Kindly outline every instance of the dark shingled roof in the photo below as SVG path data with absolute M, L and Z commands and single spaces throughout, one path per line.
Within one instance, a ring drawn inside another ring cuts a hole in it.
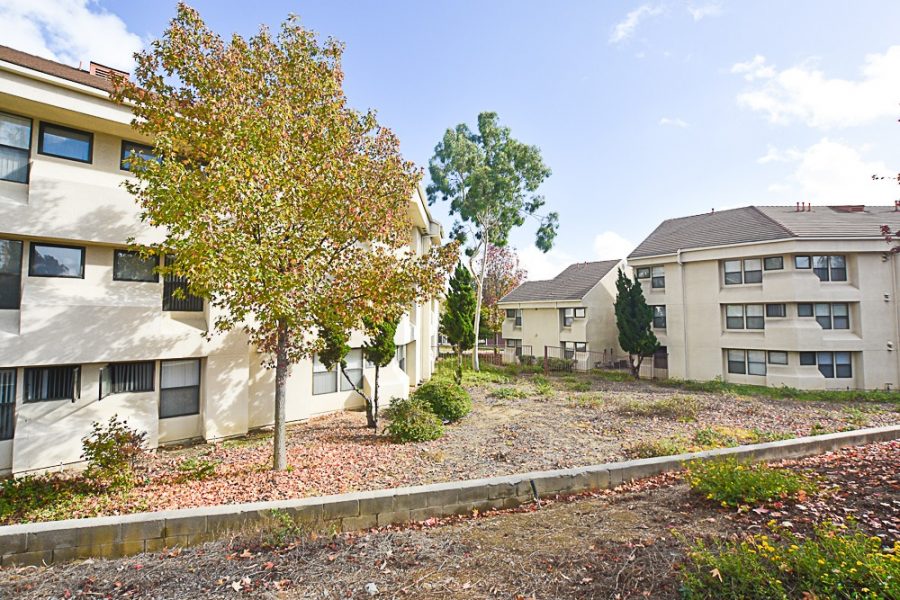
M 580 300 L 611 270 L 621 261 L 618 260 L 578 263 L 569 266 L 561 273 L 551 280 L 529 281 L 525 282 L 501 299 L 502 303 L 513 302 L 556 301 Z
M 0 45 L 0 60 L 15 64 L 30 69 L 109 92 L 113 91 L 113 84 L 107 79 L 91 74 L 87 71 L 33 55 L 5 46 Z
M 628 257 L 636 258 L 677 253 L 678 250 L 794 238 L 857 238 L 862 237 L 879 238 L 881 224 L 900 226 L 900 213 L 891 206 L 848 207 L 840 206 L 814 206 L 808 211 L 798 212 L 795 206 L 750 206 L 741 208 L 667 220 L 661 223 Z

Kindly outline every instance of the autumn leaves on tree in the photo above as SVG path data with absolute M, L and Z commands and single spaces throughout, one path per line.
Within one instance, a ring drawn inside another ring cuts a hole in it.
M 345 339 L 365 321 L 375 329 L 382 323 L 395 323 L 414 302 L 440 293 L 459 251 L 451 244 L 417 256 L 409 250 L 409 200 L 422 173 L 400 155 L 397 137 L 377 122 L 373 112 L 361 113 L 349 107 L 343 91 L 342 45 L 331 38 L 323 42 L 291 17 L 274 36 L 265 27 L 248 40 L 236 35 L 226 42 L 206 26 L 197 12 L 182 3 L 164 35 L 138 56 L 134 81 L 120 81 L 114 98 L 133 107 L 135 129 L 153 140 L 157 160 L 134 157 L 136 179 L 126 185 L 140 203 L 145 221 L 165 231 L 165 241 L 146 251 L 176 256 L 159 270 L 188 278 L 191 293 L 208 297 L 217 331 L 242 327 L 276 373 L 274 469 L 285 469 L 285 385 L 291 364 L 324 348 L 322 337 L 308 334 L 324 328 Z

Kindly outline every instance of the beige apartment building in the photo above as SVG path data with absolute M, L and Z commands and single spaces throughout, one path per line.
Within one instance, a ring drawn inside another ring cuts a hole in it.
M 502 336 L 505 341 L 507 354 L 543 357 L 545 347 L 553 349 L 548 356 L 574 358 L 591 368 L 597 362 L 611 363 L 628 356 L 620 350 L 614 308 L 617 272 L 619 268 L 626 269 L 624 259 L 572 264 L 553 279 L 525 282 L 501 299 L 498 306 L 505 311 L 506 317 L 502 325 Z
M 159 240 L 161 235 L 141 222 L 137 205 L 122 185 L 131 151 L 150 152 L 147 142 L 131 130 L 131 112 L 109 100 L 108 68 L 92 64 L 87 72 L 0 46 L 0 474 L 19 473 L 79 462 L 82 437 L 88 434 L 92 423 L 116 414 L 148 433 L 149 446 L 199 439 L 216 440 L 240 435 L 273 422 L 274 374 L 260 366 L 260 357 L 240 330 L 205 338 L 215 318 L 205 299 L 173 294 L 185 281 L 159 279 L 151 263 L 128 251 L 128 239 L 143 243 Z M 399 345 L 397 359 L 380 374 L 384 397 L 407 396 L 410 386 L 431 376 L 437 332 L 437 302 L 414 306 L 400 323 L 395 340 Z M 334 411 L 362 406 L 362 400 L 337 372 L 325 370 L 314 358 L 295 365 L 288 383 L 287 418 L 294 421 Z M 443 229 L 430 216 L 420 188 L 409 199 L 410 247 L 419 254 L 440 243 Z M 362 362 L 359 334 L 353 336 L 348 374 L 368 387 L 372 373 Z
M 814 389 L 897 389 L 900 382 L 900 304 L 900 255 L 893 253 L 880 233 L 881 225 L 900 228 L 900 206 L 813 206 L 800 204 L 793 206 L 753 206 L 663 221 L 627 258 L 654 312 L 654 331 L 668 354 L 669 377 L 698 380 L 722 379 L 729 382 Z

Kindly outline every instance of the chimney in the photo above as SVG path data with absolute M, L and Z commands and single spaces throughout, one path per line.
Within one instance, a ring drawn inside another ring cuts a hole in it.
M 894 212 L 900 212 L 900 200 L 895 200 L 894 207 Z
M 112 81 L 116 78 L 129 79 L 129 73 L 99 64 L 92 61 L 89 64 L 89 73 L 95 76 L 108 81 Z

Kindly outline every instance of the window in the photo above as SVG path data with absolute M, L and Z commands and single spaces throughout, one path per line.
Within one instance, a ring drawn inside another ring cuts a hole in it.
M 762 259 L 745 259 L 743 260 L 734 260 L 724 261 L 723 269 L 724 271 L 724 283 L 727 285 L 742 284 L 761 283 L 762 279 Z
M 21 241 L 0 239 L 0 309 L 19 309 L 21 297 L 21 272 L 23 243 Z
M 576 352 L 587 352 L 587 343 L 585 342 L 574 342 L 574 347 Z
M 653 367 L 656 369 L 668 369 L 668 355 L 666 346 L 660 346 L 653 356 Z
M 834 360 L 833 353 L 829 352 L 818 352 L 816 355 L 819 372 L 826 378 L 835 378 L 834 365 Z
M 576 352 L 587 352 L 587 342 L 570 342 L 562 341 L 561 345 L 563 352 L 563 358 L 570 359 L 576 358 Z
M 852 365 L 851 354 L 848 352 L 834 352 L 834 361 L 836 368 L 836 378 L 852 378 Z
M 811 269 L 811 260 L 810 256 L 802 256 L 794 256 L 795 269 Z
M 113 279 L 117 281 L 152 282 L 158 282 L 159 279 L 155 269 L 159 264 L 158 257 L 143 258 L 138 252 L 118 249 L 114 251 L 114 266 Z
M 585 318 L 586 314 L 586 308 L 581 307 L 579 308 L 575 308 L 575 318 Z
M 651 272 L 651 288 L 658 289 L 665 288 L 665 274 L 664 267 L 660 266 L 656 267 L 652 267 Z
M 768 351 L 768 363 L 778 365 L 788 365 L 788 353 L 783 351 Z
M 407 368 L 407 345 L 396 345 L 396 358 L 399 368 L 405 372 L 406 372 Z
M 100 377 L 100 399 L 112 394 L 134 392 L 146 392 L 155 390 L 154 378 L 155 366 L 154 361 L 143 361 L 141 362 L 111 363 L 101 370 Z
M 812 256 L 812 268 L 814 273 L 818 276 L 821 281 L 847 281 L 846 258 L 842 255 L 836 255 L 834 256 Z
M 743 261 L 744 275 L 744 284 L 758 283 L 762 283 L 762 263 L 761 259 L 746 259 Z
M 766 317 L 786 317 L 786 304 L 766 304 Z
M 515 356 L 522 356 L 522 339 L 506 339 L 506 344 L 507 348 L 515 349 Z
M 852 358 L 850 352 L 800 352 L 800 364 L 809 366 L 818 365 L 819 372 L 826 378 L 852 378 Z
M 727 285 L 743 283 L 741 265 L 741 261 L 738 260 L 734 261 L 724 261 L 724 283 Z
M 163 311 L 178 311 L 201 312 L 203 309 L 203 299 L 190 293 L 188 281 L 186 277 L 169 274 L 164 277 L 163 292 Z M 171 264 L 174 258 L 170 256 L 166 256 L 166 264 Z
M 29 276 L 46 277 L 77 278 L 84 278 L 84 267 L 85 251 L 84 247 L 31 243 L 30 250 Z
M 809 365 L 816 365 L 816 356 L 814 352 L 800 352 L 799 357 L 800 361 L 800 365 L 808 366 Z
M 798 312 L 799 316 L 814 316 L 819 325 L 824 329 L 849 329 L 849 306 L 845 303 L 836 303 L 832 304 L 824 303 L 818 303 L 814 304 L 806 304 L 798 305 Z M 804 308 L 800 310 L 801 305 Z
M 199 414 L 200 402 L 200 359 L 189 359 L 186 360 L 161 361 L 159 418 L 166 418 Z
M 362 389 L 363 385 L 363 357 L 361 348 L 350 350 L 345 359 L 347 366 L 343 369 L 343 373 L 340 378 L 340 391 L 353 391 L 354 385 L 358 389 Z
M 570 327 L 576 318 L 584 318 L 586 313 L 586 309 L 582 307 L 577 307 L 575 308 L 565 308 L 560 310 L 562 322 L 564 327 Z
M 69 400 L 74 401 L 80 397 L 80 366 L 56 366 L 54 367 L 37 367 L 25 369 L 25 388 L 24 403 L 58 400 Z
M 127 171 L 133 171 L 131 161 L 133 156 L 137 156 L 140 159 L 149 161 L 158 160 L 151 146 L 123 140 L 121 146 L 120 169 Z
M 522 327 L 522 309 L 507 309 L 506 313 L 507 319 L 514 319 L 514 327 Z
M 38 153 L 86 163 L 92 163 L 93 133 L 81 131 L 62 126 L 41 122 L 40 127 L 38 145 Z
M 320 361 L 317 354 L 313 356 L 313 394 L 316 395 L 338 392 L 337 372 L 334 366 L 330 369 L 326 368 Z
M 14 438 L 15 416 L 16 386 L 16 369 L 0 369 L 0 440 L 9 440 Z
M 512 319 L 516 317 L 517 310 L 515 309 L 506 309 L 506 318 L 508 319 Z
M 641 267 L 636 270 L 636 277 L 639 279 L 646 279 L 650 278 L 651 274 L 651 269 L 648 267 Z
M 766 352 L 758 350 L 727 350 L 727 369 L 729 373 L 738 374 L 744 374 L 766 376 Z
M 764 270 L 782 270 L 784 266 L 783 256 L 775 256 L 773 257 L 768 257 L 764 258 Z
M 750 304 L 746 305 L 726 305 L 726 329 L 764 329 L 765 325 L 764 308 L 762 304 Z
M 659 329 L 666 329 L 666 305 L 656 305 L 652 307 L 653 311 L 653 327 Z
M 32 124 L 30 119 L 6 113 L 0 113 L 0 180 L 22 183 L 28 182 Z
M 753 375 L 758 375 L 765 376 L 767 371 L 766 362 L 766 351 L 749 350 L 747 351 L 748 369 L 748 374 Z
M 746 359 L 745 352 L 741 350 L 728 350 L 727 353 L 728 373 L 741 374 L 746 374 Z

